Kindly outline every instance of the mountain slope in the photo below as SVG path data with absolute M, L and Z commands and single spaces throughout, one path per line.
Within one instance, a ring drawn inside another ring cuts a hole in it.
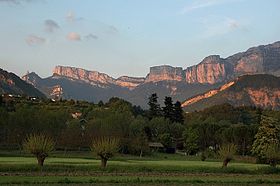
M 225 103 L 228 103 L 234 106 L 252 106 L 259 107 L 267 109 L 273 109 L 280 110 L 280 78 L 272 75 L 262 74 L 258 74 L 256 75 L 245 75 L 238 78 L 237 79 L 226 84 L 217 89 L 214 89 L 207 92 L 194 97 L 183 102 L 182 105 L 185 111 L 201 110 L 206 108 L 212 106 Z
M 3 94 L 8 94 L 25 95 L 35 97 L 46 97 L 45 95 L 31 85 L 27 83 L 14 74 L 12 73 L 10 73 L 2 69 L 0 69 L 0 93 Z

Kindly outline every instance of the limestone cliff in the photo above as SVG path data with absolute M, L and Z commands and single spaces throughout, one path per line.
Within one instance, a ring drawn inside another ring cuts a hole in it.
M 114 84 L 114 79 L 106 74 L 95 71 L 89 71 L 84 69 L 72 67 L 58 66 L 56 66 L 53 71 L 54 76 L 55 75 L 62 76 L 70 78 L 77 80 L 79 80 L 95 85 L 98 83 L 105 84 Z
M 214 84 L 220 82 L 225 82 L 233 79 L 239 76 L 249 74 L 270 74 L 280 76 L 280 42 L 276 42 L 268 45 L 263 45 L 256 47 L 251 48 L 244 52 L 238 53 L 234 55 L 230 56 L 226 58 L 221 58 L 217 55 L 207 56 L 200 64 L 189 67 L 185 70 L 186 78 L 187 83 L 205 83 Z
M 163 66 L 158 66 L 150 67 L 150 72 L 147 76 L 145 82 L 150 82 L 167 81 L 184 81 L 185 79 L 185 78 L 182 67 L 174 67 L 167 65 L 161 65 Z
M 213 55 L 205 58 L 202 62 L 197 65 L 190 67 L 185 70 L 186 81 L 189 83 L 204 83 L 212 84 L 220 82 L 225 81 L 226 77 L 226 73 L 224 61 L 217 55 Z
M 120 76 L 122 77 L 117 78 L 115 82 L 116 82 L 116 84 L 120 86 L 129 88 L 130 90 L 133 89 L 139 85 L 143 83 L 144 83 L 145 79 L 146 78 L 139 78 L 124 76 Z

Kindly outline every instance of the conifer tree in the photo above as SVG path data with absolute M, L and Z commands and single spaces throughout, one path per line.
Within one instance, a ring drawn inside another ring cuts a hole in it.
M 152 94 L 149 98 L 149 103 L 148 101 L 149 109 L 149 118 L 151 119 L 155 117 L 160 117 L 161 115 L 161 109 L 159 104 L 158 103 L 158 97 L 156 93 Z
M 174 113 L 173 122 L 175 122 L 183 124 L 184 122 L 184 114 L 183 116 L 184 112 L 181 106 L 181 104 L 178 100 L 174 105 Z
M 174 118 L 174 109 L 173 102 L 171 97 L 165 97 L 164 103 L 165 105 L 163 108 L 163 114 L 166 119 L 168 119 L 173 122 Z

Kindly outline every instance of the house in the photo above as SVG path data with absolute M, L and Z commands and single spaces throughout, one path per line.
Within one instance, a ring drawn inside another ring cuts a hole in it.
M 71 113 L 72 117 L 72 118 L 77 119 L 79 119 L 82 115 L 82 113 L 80 112 L 74 112 L 76 113 Z

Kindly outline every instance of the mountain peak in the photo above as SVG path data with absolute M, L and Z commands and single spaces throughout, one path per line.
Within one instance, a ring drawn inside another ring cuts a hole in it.
M 10 94 L 17 94 L 22 95 L 24 94 L 30 96 L 41 97 L 45 97 L 45 95 L 28 83 L 24 81 L 14 74 L 6 71 L 0 68 L 0 93 L 3 94 L 7 93 Z
M 205 64 L 209 64 L 218 63 L 221 61 L 220 55 L 211 55 L 206 57 L 202 60 L 203 61 L 201 63 Z

